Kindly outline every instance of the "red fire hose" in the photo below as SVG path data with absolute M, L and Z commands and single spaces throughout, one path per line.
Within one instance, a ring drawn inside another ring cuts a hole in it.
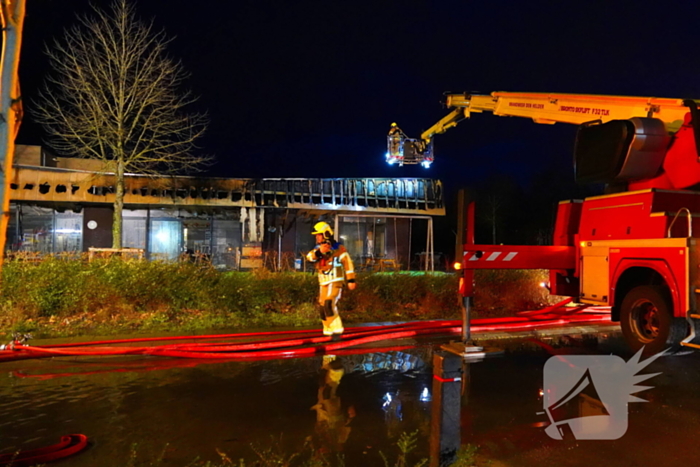
M 17 452 L 9 454 L 0 454 L 0 466 L 10 466 L 14 467 L 29 466 L 55 461 L 70 456 L 79 452 L 86 448 L 88 444 L 87 436 L 81 434 L 73 434 L 62 436 L 59 443 L 42 448 Z
M 219 360 L 224 359 L 238 359 L 242 360 L 299 357 L 336 353 L 358 346 L 383 341 L 433 335 L 457 334 L 461 332 L 461 320 L 434 320 L 372 326 L 360 326 L 347 328 L 340 341 L 331 343 L 329 337 L 320 335 L 317 330 L 267 331 L 266 332 L 191 336 L 175 336 L 111 340 L 36 346 L 15 343 L 4 350 L 0 350 L 0 362 L 24 359 L 69 356 L 114 356 L 138 355 Z M 582 314 L 583 307 L 566 307 L 569 299 L 541 310 L 522 312 L 513 317 L 478 319 L 471 320 L 471 332 L 526 330 L 558 325 L 595 322 L 602 323 L 609 322 L 609 308 L 588 309 Z M 130 344 L 146 342 L 160 344 L 145 346 L 134 346 Z M 227 342 L 200 342 L 206 340 L 215 340 Z M 170 342 L 187 340 L 195 342 Z

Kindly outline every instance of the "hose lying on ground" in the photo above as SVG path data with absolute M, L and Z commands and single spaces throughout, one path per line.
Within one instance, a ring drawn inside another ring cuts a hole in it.
M 359 326 L 347 328 L 340 341 L 334 342 L 327 336 L 320 335 L 318 330 L 293 330 L 230 334 L 156 337 L 112 340 L 33 346 L 18 342 L 13 342 L 0 351 L 0 362 L 24 359 L 71 356 L 99 356 L 136 355 L 204 359 L 256 359 L 301 357 L 340 352 L 351 347 L 384 341 L 432 335 L 448 335 L 461 333 L 463 323 L 459 320 L 434 320 L 370 326 Z M 499 331 L 521 331 L 567 324 L 605 323 L 610 321 L 609 309 L 598 307 L 581 312 L 584 307 L 567 307 L 569 299 L 541 310 L 521 312 L 514 317 L 473 319 L 470 327 L 472 333 Z M 137 346 L 132 344 L 146 342 L 157 345 Z M 199 341 L 184 343 L 171 343 L 175 341 Z M 222 342 L 201 342 L 214 339 Z

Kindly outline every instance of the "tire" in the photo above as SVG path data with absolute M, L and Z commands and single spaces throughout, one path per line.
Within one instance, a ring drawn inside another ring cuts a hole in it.
M 660 286 L 638 286 L 630 291 L 623 300 L 620 311 L 620 324 L 623 335 L 629 347 L 635 352 L 643 348 L 643 356 L 649 356 L 668 349 L 673 353 L 680 348 L 680 343 L 689 333 L 687 321 L 682 318 L 674 318 L 672 312 L 672 301 L 667 288 Z

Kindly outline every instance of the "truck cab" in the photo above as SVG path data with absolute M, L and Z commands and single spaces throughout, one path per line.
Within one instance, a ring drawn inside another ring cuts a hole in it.
M 570 242 L 575 251 L 573 269 L 549 271 L 552 294 L 574 295 L 580 303 L 611 307 L 611 319 L 620 323 L 623 334 L 632 350 L 644 349 L 644 353 L 651 354 L 680 344 L 691 332 L 691 317 L 697 311 L 697 294 L 700 290 L 700 255 L 698 239 L 693 233 L 700 233 L 700 192 L 648 189 L 592 197 L 576 203 L 560 203 L 559 215 L 568 219 L 568 223 L 558 223 L 559 232 L 554 233 L 561 243 Z

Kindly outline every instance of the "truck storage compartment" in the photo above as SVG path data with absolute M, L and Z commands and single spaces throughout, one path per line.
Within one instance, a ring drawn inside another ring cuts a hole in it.
M 670 139 L 663 122 L 658 119 L 636 117 L 628 120 L 613 120 L 604 124 L 580 126 L 577 133 L 574 151 L 575 177 L 578 183 L 610 183 L 614 181 L 626 181 L 652 177 L 657 174 L 663 162 Z

